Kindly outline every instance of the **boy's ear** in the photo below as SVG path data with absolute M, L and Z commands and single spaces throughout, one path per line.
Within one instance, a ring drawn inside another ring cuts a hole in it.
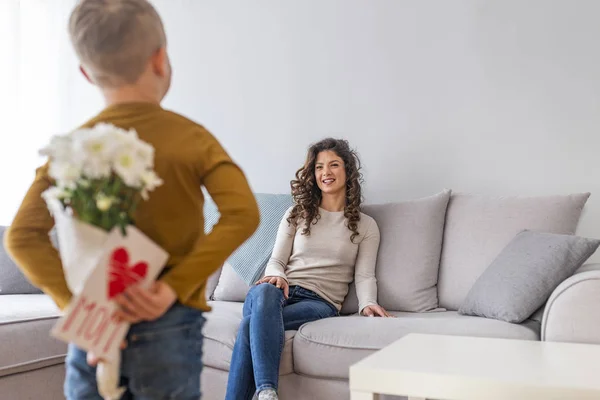
M 82 64 L 81 66 L 80 64 L 79 69 L 82 74 L 86 79 L 89 83 L 94 84 L 95 84 L 88 74 Z
M 155 74 L 161 77 L 165 77 L 168 76 L 168 65 L 166 47 L 161 47 L 152 55 L 151 60 L 152 69 Z

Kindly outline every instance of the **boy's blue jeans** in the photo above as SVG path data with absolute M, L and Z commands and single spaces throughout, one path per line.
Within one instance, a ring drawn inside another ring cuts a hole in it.
M 160 318 L 151 322 L 144 322 L 132 325 L 127 336 L 127 347 L 122 354 L 121 368 L 122 384 L 128 388 L 123 400 L 198 400 L 200 396 L 200 376 L 202 368 L 202 328 L 205 321 L 200 310 L 187 307 L 180 304 L 176 304 Z M 86 361 L 86 353 L 70 344 L 66 362 L 65 396 L 67 400 L 103 400 L 97 391 L 96 368 L 88 365 Z
M 315 293 L 299 286 L 291 286 L 289 290 L 289 299 L 285 299 L 282 290 L 269 283 L 262 283 L 251 288 L 244 303 L 243 314 L 233 352 L 228 379 L 226 400 L 251 400 L 255 392 L 270 388 L 277 390 L 280 360 L 284 344 L 284 330 L 298 330 L 304 323 L 338 315 L 337 309 Z

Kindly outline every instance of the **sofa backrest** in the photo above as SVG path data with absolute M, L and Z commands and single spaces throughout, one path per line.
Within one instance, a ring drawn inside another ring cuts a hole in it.
M 4 235 L 7 228 L 4 226 L 0 226 L 0 295 L 13 294 L 38 294 L 43 293 L 38 289 L 30 284 L 16 265 L 9 256 L 4 247 Z
M 527 197 L 499 197 L 462 194 L 453 194 L 448 190 L 429 197 L 410 201 L 377 205 L 364 205 L 363 212 L 376 220 L 381 231 L 381 239 L 376 268 L 379 303 L 388 310 L 417 312 L 434 311 L 441 309 L 457 310 L 475 281 L 516 234 L 525 229 L 564 234 L 574 234 L 589 193 L 584 193 L 562 196 Z M 219 275 L 218 282 L 211 299 L 226 301 L 244 301 L 249 287 L 227 262 Z M 342 308 L 342 314 L 351 314 L 357 312 L 358 306 L 354 285 L 350 284 L 349 291 Z
M 561 196 L 523 197 L 500 197 L 459 194 L 454 193 L 450 199 L 446 217 L 438 286 L 439 306 L 451 310 L 457 310 L 460 306 L 473 284 L 508 243 L 521 231 L 526 229 L 559 234 L 574 234 L 576 230 L 583 208 L 590 194 L 584 193 Z

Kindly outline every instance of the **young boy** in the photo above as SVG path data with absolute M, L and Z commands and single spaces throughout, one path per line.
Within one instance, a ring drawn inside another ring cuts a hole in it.
M 81 0 L 71 15 L 69 28 L 72 43 L 80 60 L 82 74 L 101 90 L 107 105 L 101 113 L 82 126 L 89 127 L 103 121 L 126 129 L 135 128 L 140 138 L 155 147 L 155 170 L 165 183 L 152 193 L 149 200 L 140 204 L 136 217 L 137 227 L 170 254 L 167 266 L 153 287 L 146 289 L 132 287 L 117 300 L 120 306 L 119 317 L 132 323 L 122 355 L 122 380 L 128 391 L 125 397 L 143 400 L 172 398 L 195 399 L 200 397 L 203 311 L 209 311 L 204 292 L 206 279 L 256 230 L 260 218 L 256 202 L 243 173 L 233 162 L 215 138 L 201 126 L 159 106 L 171 83 L 171 69 L 166 49 L 166 37 L 160 17 L 147 0 Z M 6 236 L 6 247 L 30 281 L 52 297 L 60 308 L 65 308 L 72 295 L 67 286 L 57 251 L 53 248 L 48 235 L 54 224 L 41 195 L 51 184 L 46 165 L 40 168 Z M 96 388 L 94 359 L 70 344 L 66 365 L 65 397 L 70 400 L 101 400 Z M 201 186 L 205 187 L 217 205 L 221 215 L 218 223 L 208 235 L 204 235 L 203 197 Z

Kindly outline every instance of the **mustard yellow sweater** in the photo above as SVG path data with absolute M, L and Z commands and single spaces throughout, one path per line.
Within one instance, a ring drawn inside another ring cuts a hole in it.
M 175 290 L 181 303 L 203 310 L 210 310 L 205 300 L 204 290 L 207 279 L 257 228 L 259 220 L 258 207 L 245 176 L 217 141 L 206 129 L 184 117 L 149 103 L 127 103 L 110 106 L 82 127 L 90 127 L 99 122 L 107 122 L 126 129 L 134 128 L 141 139 L 155 147 L 155 170 L 165 183 L 150 194 L 150 200 L 141 202 L 135 216 L 136 226 L 150 238 L 169 253 L 168 270 L 160 278 Z M 47 164 L 38 169 L 34 181 L 26 195 L 12 224 L 5 236 L 6 249 L 30 281 L 50 296 L 63 309 L 72 296 L 67 286 L 58 252 L 53 248 L 48 235 L 54 222 L 41 195 L 51 184 Z M 219 221 L 209 234 L 204 234 L 203 198 L 202 185 L 215 201 L 221 215 Z

